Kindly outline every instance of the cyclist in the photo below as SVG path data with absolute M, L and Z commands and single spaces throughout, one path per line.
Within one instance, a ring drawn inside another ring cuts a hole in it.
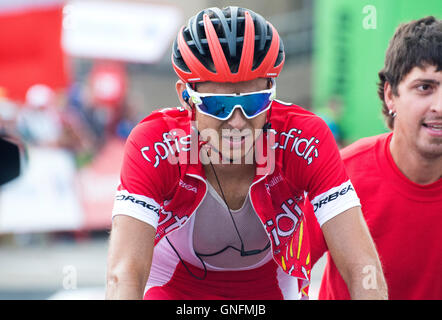
M 173 45 L 172 62 L 179 79 L 175 86 L 181 106 L 154 112 L 137 125 L 127 140 L 120 184 L 115 200 L 108 263 L 107 298 L 184 299 L 290 299 L 307 298 L 311 264 L 309 233 L 304 211 L 313 208 L 341 272 L 348 281 L 353 298 L 385 298 L 386 294 L 381 268 L 373 242 L 363 221 L 358 198 L 346 173 L 332 134 L 320 118 L 298 106 L 275 100 L 276 79 L 284 64 L 284 47 L 276 29 L 260 15 L 248 9 L 236 7 L 210 8 L 200 11 L 179 32 Z M 374 265 L 378 271 L 379 289 L 366 291 L 362 286 L 362 267 L 367 264 Z M 312 205 L 305 204 L 306 194 L 310 197 Z

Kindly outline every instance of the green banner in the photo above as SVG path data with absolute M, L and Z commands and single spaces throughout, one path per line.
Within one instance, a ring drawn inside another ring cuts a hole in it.
M 381 111 L 382 104 L 377 94 L 378 73 L 383 66 L 385 54 L 389 41 L 398 25 L 416 19 L 431 15 L 441 18 L 442 12 L 442 0 L 316 0 L 314 10 L 314 22 L 313 75 L 313 103 L 314 111 L 324 118 L 330 125 L 333 131 L 340 135 L 343 145 L 352 142 L 359 138 L 378 134 L 386 131 Z

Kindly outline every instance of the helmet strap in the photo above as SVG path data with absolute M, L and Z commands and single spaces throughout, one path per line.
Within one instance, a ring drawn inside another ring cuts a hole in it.
M 270 128 L 271 130 L 271 121 L 270 123 L 271 113 L 272 107 L 270 106 L 269 110 L 268 110 L 266 118 L 266 122 L 263 127 L 262 130 L 266 133 Z

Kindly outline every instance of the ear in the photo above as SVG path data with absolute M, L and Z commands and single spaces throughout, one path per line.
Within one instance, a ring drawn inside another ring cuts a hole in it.
M 191 107 L 189 104 L 191 103 L 189 99 L 188 103 L 184 100 L 183 95 L 183 93 L 186 89 L 186 85 L 182 80 L 178 80 L 176 83 L 176 90 L 178 97 L 179 100 L 182 106 L 188 110 L 191 111 Z
M 384 85 L 384 100 L 388 108 L 391 112 L 396 112 L 394 104 L 394 94 L 391 86 L 390 83 L 386 81 Z

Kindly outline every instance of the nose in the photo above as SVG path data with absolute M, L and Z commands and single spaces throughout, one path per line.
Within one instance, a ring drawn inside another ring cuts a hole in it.
M 442 114 L 442 85 L 439 85 L 437 94 L 433 97 L 435 97 L 433 102 L 432 100 L 432 111 L 438 113 L 438 114 Z
M 241 130 L 245 128 L 247 124 L 247 117 L 246 119 L 241 109 L 240 108 L 236 108 L 231 116 L 228 120 L 226 120 L 228 125 L 233 129 L 237 129 Z

